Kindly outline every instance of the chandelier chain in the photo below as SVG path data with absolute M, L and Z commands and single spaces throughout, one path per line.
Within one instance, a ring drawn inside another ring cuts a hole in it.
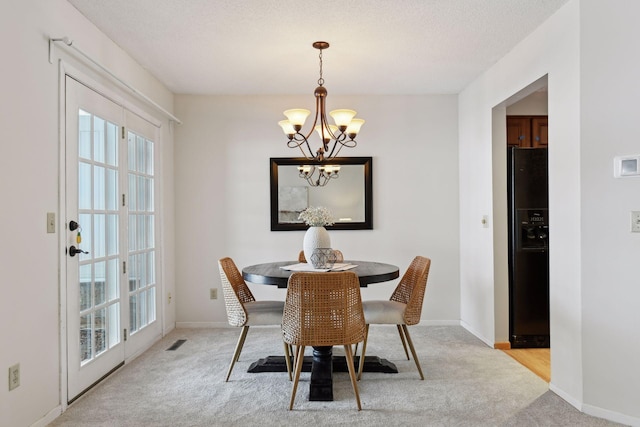
M 318 84 L 319 86 L 323 86 L 324 82 L 323 75 L 323 68 L 322 53 L 322 49 L 319 49 L 319 75 Z

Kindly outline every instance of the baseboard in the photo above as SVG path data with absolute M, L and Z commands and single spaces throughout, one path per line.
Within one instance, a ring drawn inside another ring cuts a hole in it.
M 494 349 L 503 350 L 510 350 L 511 348 L 511 343 L 509 342 L 496 342 L 493 347 Z
M 553 382 L 549 382 L 549 390 L 556 394 L 568 403 L 574 407 L 581 412 L 583 412 L 583 406 L 582 401 L 575 398 L 571 395 L 565 392 L 561 389 L 556 386 Z
M 175 326 L 176 329 L 217 328 L 232 328 L 228 323 L 224 322 L 176 322 Z M 421 326 L 460 326 L 460 321 L 456 320 L 421 320 L 419 324 Z
M 229 324 L 225 322 L 176 322 L 176 329 L 205 328 L 232 328 Z
M 611 421 L 619 423 L 624 425 L 635 426 L 640 426 L 640 418 L 628 415 L 586 404 L 583 404 L 584 413 L 592 416 L 605 419 Z
M 419 323 L 420 326 L 460 326 L 460 321 L 458 320 L 421 320 Z
M 31 427 L 46 427 L 58 417 L 62 414 L 62 406 L 58 405 L 50 411 L 43 417 L 31 425 Z
M 549 384 L 549 389 L 578 410 L 588 415 L 630 426 L 640 426 L 640 418 L 624 414 L 584 403 L 574 398 L 560 389 L 552 383 Z
M 482 341 L 490 347 L 493 348 L 494 344 L 493 339 L 490 340 L 486 338 L 476 331 L 471 328 L 470 325 L 463 321 L 460 321 L 460 325 L 474 336 Z

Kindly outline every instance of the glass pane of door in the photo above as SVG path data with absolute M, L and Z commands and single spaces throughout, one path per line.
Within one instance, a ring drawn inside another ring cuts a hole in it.
M 79 253 L 80 287 L 80 323 L 81 327 L 79 348 L 81 365 L 89 363 L 105 351 L 121 343 L 120 326 L 120 297 L 118 260 L 120 256 L 119 243 L 118 204 L 117 200 L 118 188 L 118 125 L 88 111 L 79 108 L 78 113 L 79 156 L 78 163 L 78 221 L 79 227 L 76 232 L 76 244 L 87 253 Z
M 129 130 L 127 135 L 128 149 L 128 177 L 129 189 L 128 218 L 129 234 L 129 320 L 130 334 L 134 334 L 156 320 L 156 295 L 155 264 L 156 250 L 155 246 L 154 153 L 154 142 Z

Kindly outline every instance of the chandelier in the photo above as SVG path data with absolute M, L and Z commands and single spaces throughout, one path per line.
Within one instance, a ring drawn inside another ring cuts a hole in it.
M 325 186 L 329 181 L 329 180 L 338 178 L 338 174 L 340 170 L 340 166 L 332 165 L 322 165 L 318 166 L 310 165 L 303 165 L 298 167 L 299 173 L 299 177 L 305 179 L 311 187 L 318 187 Z M 316 169 L 318 172 L 317 178 L 315 175 Z
M 287 119 L 278 123 L 288 138 L 288 148 L 299 148 L 305 158 L 320 163 L 337 157 L 343 147 L 354 148 L 357 144 L 355 138 L 365 120 L 355 118 L 356 111 L 348 109 L 333 110 L 329 114 L 333 119 L 335 124 L 329 124 L 327 116 L 325 103 L 327 94 L 322 73 L 322 50 L 329 48 L 329 43 L 321 41 L 313 42 L 313 47 L 319 50 L 319 73 L 318 86 L 313 93 L 316 99 L 316 109 L 313 123 L 307 134 L 301 132 L 310 111 L 305 109 L 290 109 L 283 112 Z M 313 166 L 305 165 L 299 167 L 301 177 L 305 179 L 313 186 L 323 186 L 331 179 L 338 178 L 339 166 Z M 315 130 L 318 134 L 322 143 L 314 154 L 309 139 Z M 319 175 L 316 179 L 313 176 L 317 169 Z

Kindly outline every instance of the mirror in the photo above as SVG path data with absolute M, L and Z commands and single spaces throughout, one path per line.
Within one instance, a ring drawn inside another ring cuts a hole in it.
M 321 187 L 311 187 L 305 179 L 299 177 L 300 172 L 297 167 L 305 165 L 320 165 L 321 163 L 303 158 L 270 158 L 271 224 L 271 231 L 296 230 L 305 230 L 309 227 L 298 217 L 299 213 L 309 206 L 324 206 L 330 210 L 336 221 L 334 225 L 325 227 L 329 229 L 341 229 L 345 230 L 372 229 L 372 186 L 371 157 L 342 157 L 323 162 L 322 164 L 340 166 L 340 170 L 336 179 L 330 179 L 326 185 Z

